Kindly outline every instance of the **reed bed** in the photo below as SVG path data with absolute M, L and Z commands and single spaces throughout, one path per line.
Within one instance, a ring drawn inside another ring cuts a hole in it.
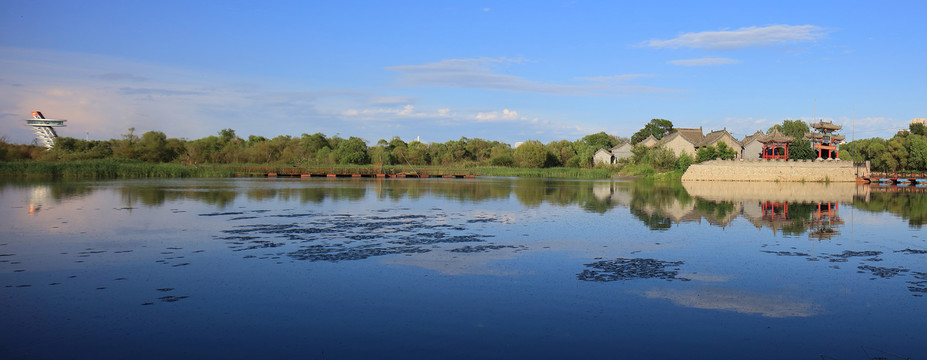
M 150 163 L 133 160 L 109 159 L 87 160 L 61 162 L 31 161 L 20 161 L 0 162 L 0 176 L 36 176 L 60 178 L 83 178 L 102 179 L 125 178 L 172 178 L 195 177 L 219 177 L 234 176 L 235 174 L 222 171 L 222 169 L 200 168 L 168 163 Z

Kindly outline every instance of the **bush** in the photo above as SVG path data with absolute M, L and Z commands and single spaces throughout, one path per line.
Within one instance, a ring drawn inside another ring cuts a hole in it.
M 676 170 L 686 171 L 692 164 L 695 160 L 687 153 L 683 152 L 676 160 L 674 166 Z
M 510 167 L 514 166 L 515 162 L 513 156 L 507 155 L 499 155 L 491 158 L 490 165 L 495 166 L 499 166 Z
M 696 162 L 700 162 L 712 160 L 716 159 L 719 155 L 716 148 L 712 146 L 705 146 L 700 148 L 697 152 Z
M 541 168 L 548 167 L 550 163 L 554 160 L 552 155 L 548 151 L 543 144 L 535 140 L 529 140 L 517 147 L 515 151 L 514 159 L 519 167 L 530 168 Z

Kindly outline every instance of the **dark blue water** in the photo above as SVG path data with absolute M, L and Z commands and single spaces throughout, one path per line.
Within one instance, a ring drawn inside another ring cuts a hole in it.
M 5 181 L 0 187 L 0 358 L 293 358 L 326 359 L 498 358 L 811 359 L 863 359 L 898 355 L 920 359 L 926 354 L 927 234 L 920 225 L 927 217 L 927 196 L 916 189 L 869 188 L 834 184 L 721 186 L 484 178 L 478 179 L 302 180 L 237 179 L 86 182 Z

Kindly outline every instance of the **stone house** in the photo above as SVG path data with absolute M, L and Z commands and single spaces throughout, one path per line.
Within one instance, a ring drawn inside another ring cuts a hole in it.
M 757 132 L 744 138 L 741 142 L 741 158 L 746 160 L 759 159 L 761 156 L 763 148 L 763 144 L 759 142 L 760 138 L 766 135 L 761 131 L 757 131 Z
M 679 128 L 674 132 L 663 137 L 655 146 L 661 146 L 672 151 L 676 156 L 680 156 L 683 153 L 687 153 L 695 159 L 696 153 L 697 145 L 702 143 L 705 137 L 702 133 L 702 127 L 699 128 Z
M 616 162 L 621 159 L 626 158 L 633 156 L 632 150 L 633 146 L 629 143 L 625 142 L 614 147 L 610 150 Z
M 705 135 L 701 142 L 695 145 L 696 152 L 700 147 L 709 146 L 717 147 L 719 143 L 723 142 L 730 148 L 736 152 L 735 158 L 740 158 L 742 153 L 742 146 L 740 142 L 724 129 L 710 132 L 709 134 Z
M 657 146 L 660 140 L 656 139 L 653 135 L 651 135 L 638 143 L 642 144 L 647 147 L 650 148 Z
M 604 149 L 600 149 L 595 152 L 593 159 L 593 164 L 614 164 L 614 157 L 610 151 Z
M 594 164 L 614 164 L 621 159 L 633 156 L 631 151 L 632 147 L 629 143 L 623 143 L 618 145 L 617 145 L 608 150 L 602 149 L 597 150 L 593 157 Z

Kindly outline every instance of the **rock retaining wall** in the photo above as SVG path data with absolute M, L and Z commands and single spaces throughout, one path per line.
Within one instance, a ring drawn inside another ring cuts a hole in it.
M 714 160 L 691 165 L 682 177 L 682 181 L 769 181 L 792 182 L 855 182 L 857 178 L 870 175 L 868 162 L 856 164 L 852 161 L 836 160 L 767 160 L 763 159 L 753 160 L 739 160 Z

